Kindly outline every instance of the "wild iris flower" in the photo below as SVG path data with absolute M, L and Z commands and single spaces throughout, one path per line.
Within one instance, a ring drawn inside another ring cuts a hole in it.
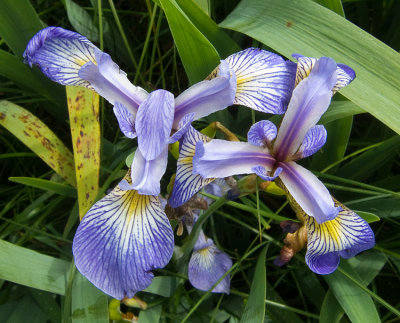
M 125 177 L 111 193 L 93 205 L 81 222 L 74 238 L 73 249 L 76 266 L 93 284 L 115 298 L 131 297 L 148 286 L 153 276 L 151 270 L 165 266 L 171 258 L 174 246 L 172 229 L 159 200 L 160 180 L 166 169 L 168 145 L 178 140 L 186 132 L 192 121 L 233 104 L 242 104 L 261 111 L 283 113 L 287 105 L 294 83 L 294 70 L 292 65 L 276 55 L 259 49 L 250 49 L 234 54 L 222 61 L 208 79 L 192 86 L 176 98 L 169 91 L 157 90 L 150 93 L 130 83 L 126 75 L 112 60 L 109 55 L 101 51 L 82 35 L 56 27 L 49 27 L 42 30 L 31 39 L 24 53 L 25 62 L 31 65 L 37 65 L 45 75 L 54 81 L 64 85 L 84 86 L 97 92 L 112 104 L 122 132 L 129 138 L 137 137 L 138 145 L 131 168 L 131 174 Z
M 213 140 L 205 144 L 201 141 L 198 142 L 193 162 L 193 172 L 205 178 L 225 177 L 237 174 L 244 174 L 255 173 L 265 180 L 272 180 L 278 177 L 301 208 L 319 223 L 334 219 L 340 211 L 340 207 L 336 207 L 332 198 L 325 186 L 311 172 L 299 165 L 295 161 L 313 154 L 323 146 L 326 140 L 326 131 L 324 127 L 316 124 L 329 105 L 333 93 L 339 84 L 345 84 L 350 82 L 355 75 L 350 68 L 343 69 L 336 64 L 333 59 L 324 57 L 317 60 L 305 58 L 299 58 L 297 77 L 305 71 L 304 76 L 309 75 L 300 81 L 294 90 L 287 110 L 284 116 L 278 131 L 275 125 L 269 121 L 261 121 L 253 125 L 248 132 L 248 142 L 229 142 L 221 140 Z

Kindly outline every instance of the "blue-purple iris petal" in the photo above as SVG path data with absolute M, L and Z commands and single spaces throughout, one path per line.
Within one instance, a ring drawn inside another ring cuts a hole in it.
M 336 252 L 330 252 L 330 253 L 319 255 L 307 256 L 307 253 L 306 256 L 306 262 L 310 269 L 314 272 L 318 274 L 324 275 L 325 274 L 329 274 L 335 271 L 337 268 L 340 262 L 340 258 L 338 253 Z
M 182 118 L 187 114 L 194 113 L 194 120 L 204 117 L 212 113 L 223 109 L 233 104 L 236 90 L 236 78 L 234 73 L 229 68 L 228 63 L 221 61 L 219 72 L 217 77 L 213 79 L 200 82 L 195 84 L 178 96 L 175 100 L 175 117 L 173 127 L 177 128 Z
M 247 136 L 248 142 L 254 145 L 259 146 L 270 146 L 270 145 L 275 138 L 277 134 L 277 127 L 270 121 L 266 120 L 262 120 L 252 125 L 248 132 Z
M 375 238 L 373 233 L 367 222 L 361 218 L 354 212 L 335 200 L 335 205 L 342 208 L 336 219 L 319 224 L 311 217 L 305 216 L 305 223 L 307 230 L 307 246 L 306 261 L 312 271 L 321 274 L 329 274 L 335 270 L 339 262 L 339 256 L 345 258 L 349 258 L 354 256 L 358 253 L 373 247 L 375 243 Z
M 332 95 L 332 89 L 337 80 L 336 63 L 330 58 L 323 57 L 317 61 L 309 76 L 301 82 L 294 90 L 287 111 L 284 116 L 278 132 L 274 146 L 274 153 L 277 160 L 282 161 L 290 159 L 297 150 L 303 141 L 308 130 L 316 124 L 322 115 L 327 109 L 330 103 Z
M 81 78 L 78 73 L 82 66 L 89 62 L 96 62 L 95 51 L 99 49 L 91 43 L 87 38 L 77 33 L 58 27 L 48 27 L 38 32 L 29 42 L 23 55 L 25 64 L 27 62 L 30 66 L 37 65 L 44 74 L 50 79 L 63 85 L 77 85 L 91 88 L 89 82 Z
M 341 207 L 335 207 L 334 202 L 328 190 L 318 178 L 308 170 L 294 162 L 287 162 L 283 163 L 281 162 L 277 165 L 283 169 L 279 176 L 282 181 L 291 195 L 304 211 L 306 213 L 320 223 L 334 219 L 337 215 Z
M 298 151 L 293 159 L 299 159 L 307 157 L 312 155 L 318 151 L 326 142 L 327 134 L 325 127 L 321 125 L 318 125 L 311 128 L 307 133 Z
M 155 159 L 151 160 L 146 160 L 143 156 L 139 147 L 137 150 L 136 150 L 131 169 L 131 177 L 132 181 L 131 188 L 137 190 L 138 190 L 139 194 L 150 195 L 156 195 L 160 194 L 160 181 L 162 177 L 165 172 L 167 166 L 168 156 L 168 147 L 166 144 L 164 148 L 160 153 Z
M 276 54 L 256 48 L 250 48 L 234 54 L 225 59 L 231 69 L 235 72 L 237 79 L 237 89 L 234 104 L 243 105 L 261 112 L 279 114 L 284 113 L 290 98 L 294 85 L 296 69 L 296 65 L 286 61 Z
M 198 141 L 206 142 L 210 140 L 210 138 L 197 131 L 191 125 L 180 143 L 180 154 L 177 163 L 177 169 L 173 189 L 169 201 L 170 205 L 175 208 L 184 204 L 203 187 L 213 181 L 215 179 L 206 179 L 197 174 L 193 174 L 193 166 L 192 159 L 195 154 L 196 144 Z
M 346 86 L 350 83 L 355 79 L 356 75 L 354 70 L 348 66 L 343 64 L 338 64 L 338 80 L 333 90 L 334 94 L 342 88 Z
M 181 138 L 188 130 L 191 124 L 194 119 L 194 113 L 190 113 L 190 114 L 185 115 L 183 119 L 181 120 L 179 124 L 178 129 L 170 138 L 169 140 L 169 144 L 171 144 L 181 139 Z
M 132 139 L 137 137 L 135 136 L 137 136 L 135 128 L 135 115 L 134 115 L 122 104 L 118 102 L 116 102 L 113 108 L 114 113 L 117 119 L 120 129 L 125 136 Z
M 252 171 L 258 176 L 264 180 L 268 181 L 272 181 L 276 179 L 282 171 L 282 169 L 281 167 L 277 168 L 272 176 L 268 175 L 270 174 L 270 171 L 266 172 L 268 171 L 262 166 L 256 166 L 252 168 Z
M 128 79 L 126 73 L 120 69 L 118 65 L 113 61 L 109 55 L 97 49 L 95 51 L 96 64 L 93 62 L 89 62 L 80 69 L 78 74 L 83 79 L 89 82 L 91 87 L 98 93 L 113 105 L 117 102 L 122 103 L 131 113 L 135 115 L 139 106 L 146 98 L 148 94 L 145 90 L 132 84 Z
M 136 118 L 136 130 L 138 137 L 138 146 L 144 158 L 149 161 L 157 158 L 164 149 L 168 143 L 172 127 L 174 112 L 174 98 L 172 93 L 164 90 L 157 90 L 152 92 L 140 106 Z
M 188 276 L 190 283 L 196 288 L 200 290 L 207 291 L 232 267 L 232 261 L 228 255 L 217 248 L 211 239 L 205 237 L 203 232 L 201 232 L 197 241 L 189 263 Z M 229 294 L 230 286 L 230 276 L 228 275 L 211 291 L 215 293 L 224 293 Z
M 132 297 L 135 293 L 144 289 L 149 286 L 153 277 L 151 270 L 164 267 L 169 261 L 173 253 L 174 241 L 172 229 L 157 197 L 140 195 L 135 191 L 121 191 L 117 186 L 112 192 L 93 205 L 83 219 L 78 228 L 73 241 L 73 252 L 76 266 L 81 273 L 98 288 L 114 298 L 121 299 L 125 297 Z
M 206 178 L 210 178 L 215 177 L 220 178 L 242 174 L 252 174 L 254 166 L 263 166 L 270 171 L 274 167 L 275 159 L 269 153 L 267 148 L 256 146 L 246 142 L 235 142 L 215 139 L 205 144 L 198 142 L 195 155 L 193 159 L 193 170 L 195 174 L 199 174 Z

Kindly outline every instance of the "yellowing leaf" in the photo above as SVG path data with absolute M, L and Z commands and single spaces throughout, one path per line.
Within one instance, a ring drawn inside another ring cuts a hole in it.
M 67 98 L 74 155 L 80 219 L 95 201 L 99 185 L 100 153 L 100 135 L 99 112 L 99 96 L 94 92 L 85 88 L 68 86 L 67 89 Z
M 76 186 L 73 156 L 69 150 L 57 136 L 39 119 L 30 112 L 19 106 L 8 101 L 0 101 L 0 124 L 4 127 L 20 140 L 35 153 L 58 174 L 66 180 L 71 185 Z

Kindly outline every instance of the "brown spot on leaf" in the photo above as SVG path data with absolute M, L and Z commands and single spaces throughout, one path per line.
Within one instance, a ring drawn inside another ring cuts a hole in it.
M 29 133 L 24 130 L 23 133 L 26 135 L 24 136 L 30 137 Z
M 82 167 L 83 169 L 83 163 L 80 163 L 77 168 L 79 171 Z
M 90 194 L 88 193 L 86 193 L 86 199 L 88 200 L 90 198 Z
M 80 136 L 83 137 L 84 135 L 83 131 L 81 129 L 80 131 Z
M 4 120 L 6 117 L 6 116 L 2 111 L 0 114 L 0 120 Z
M 287 21 L 286 23 L 286 27 L 288 27 L 288 28 L 292 26 L 294 24 L 290 21 Z
M 51 142 L 48 138 L 43 138 L 42 141 L 41 140 L 43 146 L 47 149 L 51 151 L 53 151 L 52 146 L 53 146 Z

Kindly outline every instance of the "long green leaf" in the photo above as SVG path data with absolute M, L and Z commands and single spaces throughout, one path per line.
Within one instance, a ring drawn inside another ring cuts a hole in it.
M 17 105 L 8 101 L 0 101 L 0 125 L 4 126 L 9 131 L 40 157 L 46 163 L 58 174 L 62 177 L 69 183 L 74 186 L 76 186 L 73 156 L 70 151 L 63 143 L 43 122 L 28 111 Z
M 70 186 L 52 181 L 37 178 L 27 177 L 9 177 L 8 179 L 13 182 L 18 183 L 37 188 L 56 193 L 63 196 L 71 197 L 76 198 L 77 194 L 76 193 L 76 189 Z
M 300 0 L 296 1 L 286 0 L 277 1 L 271 0 L 242 0 L 232 13 L 222 22 L 220 26 L 247 34 L 288 57 L 293 53 L 300 53 L 307 56 L 315 57 L 328 56 L 332 57 L 338 62 L 346 64 L 353 68 L 357 74 L 356 80 L 349 86 L 341 91 L 342 94 L 400 134 L 400 77 L 400 54 L 342 17 L 323 7 L 309 0 Z
M 248 300 L 242 316 L 240 322 L 263 322 L 265 315 L 265 309 L 266 287 L 266 258 L 267 246 L 261 252 L 258 258 L 256 265 L 253 279 Z
M 160 0 L 160 3 L 166 15 L 173 37 L 186 72 L 191 83 L 195 83 L 201 81 L 209 74 L 210 74 L 219 63 L 220 58 L 217 51 L 209 41 L 196 27 L 179 7 L 175 0 Z
M 26 248 L 20 247 L 6 241 L 0 240 L 0 271 L 0 279 L 8 280 L 19 284 L 62 295 L 64 295 L 65 291 L 66 276 L 69 269 L 70 264 L 66 261 L 41 254 L 32 250 Z

